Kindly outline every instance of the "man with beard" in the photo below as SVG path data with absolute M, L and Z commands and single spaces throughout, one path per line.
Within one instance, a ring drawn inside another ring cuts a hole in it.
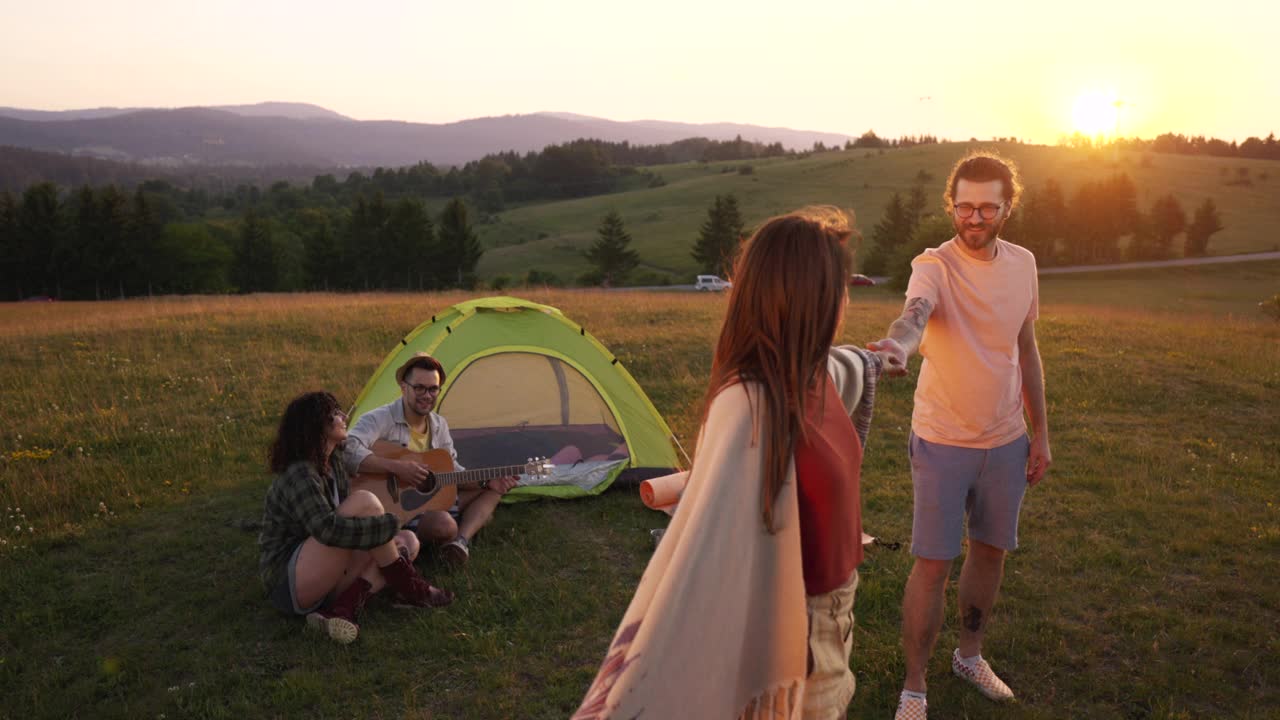
M 350 473 L 389 473 L 420 484 L 427 479 L 429 467 L 415 461 L 386 458 L 373 453 L 372 446 L 378 440 L 396 443 L 415 452 L 444 448 L 454 458 L 456 471 L 465 469 L 456 464 L 457 454 L 445 419 L 433 411 L 446 376 L 443 366 L 434 358 L 423 352 L 410 357 L 395 373 L 403 395 L 390 403 L 365 413 L 350 431 L 344 449 L 344 459 Z M 457 503 L 448 511 L 427 511 L 416 520 L 416 533 L 423 543 L 441 544 L 441 553 L 446 561 L 456 566 L 464 565 L 469 558 L 470 540 L 491 518 L 502 496 L 517 484 L 518 478 L 510 476 L 485 481 L 480 487 L 459 488 Z
M 1013 165 L 991 154 L 974 153 L 958 162 L 949 177 L 945 200 L 957 234 L 950 240 L 914 258 L 903 314 L 889 327 L 888 337 L 867 346 L 881 353 L 888 375 L 905 375 L 907 358 L 918 349 L 924 358 L 915 394 L 909 450 L 914 490 L 913 543 L 914 564 L 904 591 L 902 631 L 907 673 L 896 716 L 900 720 L 926 717 L 926 668 L 942 624 L 946 583 L 953 559 L 961 554 L 962 522 L 968 521 L 968 551 L 960 575 L 958 593 L 960 627 L 959 646 L 952 654 L 952 670 L 993 700 L 1012 700 L 1013 693 L 980 655 L 983 636 L 1001 583 L 1005 553 L 1016 548 L 1018 515 L 1025 490 L 1041 481 L 1051 463 L 1042 365 L 1033 327 L 1038 314 L 1037 269 L 1033 253 L 997 237 L 1016 204 L 1020 188 Z M 1033 436 L 1028 439 L 1024 408 L 1030 417 Z

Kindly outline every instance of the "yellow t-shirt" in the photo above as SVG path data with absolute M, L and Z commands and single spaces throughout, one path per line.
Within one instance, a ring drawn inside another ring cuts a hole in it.
M 965 253 L 954 238 L 937 248 L 928 249 L 914 259 L 906 298 L 920 297 L 929 300 L 934 308 L 926 325 L 919 351 L 924 359 L 915 393 L 912 428 L 916 435 L 930 442 L 965 447 L 989 449 L 1011 442 L 1026 432 L 1021 393 L 1022 381 L 1017 338 L 1024 322 L 1038 318 L 1038 282 L 1034 254 L 1021 247 L 997 238 L 995 258 L 985 262 Z
M 409 432 L 410 440 L 408 445 L 408 449 L 414 452 L 425 452 L 431 448 L 431 430 L 429 422 L 424 433 L 420 434 L 409 427 Z

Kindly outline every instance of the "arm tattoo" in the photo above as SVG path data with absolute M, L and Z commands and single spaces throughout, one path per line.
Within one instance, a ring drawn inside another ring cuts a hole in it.
M 920 297 L 913 297 L 908 300 L 902 314 L 902 319 L 918 332 L 922 332 L 933 309 L 931 304 L 927 299 Z
M 908 356 L 916 352 L 922 339 L 923 331 L 933 309 L 932 303 L 927 299 L 920 297 L 913 297 L 908 299 L 901 315 L 890 326 L 888 333 L 889 338 L 899 343 L 902 348 Z

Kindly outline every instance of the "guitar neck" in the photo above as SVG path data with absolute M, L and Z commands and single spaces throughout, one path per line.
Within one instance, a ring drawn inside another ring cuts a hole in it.
M 508 476 L 521 476 L 525 471 L 525 465 L 510 465 L 497 467 L 441 473 L 434 473 L 435 480 L 441 485 L 458 485 L 483 481 Z

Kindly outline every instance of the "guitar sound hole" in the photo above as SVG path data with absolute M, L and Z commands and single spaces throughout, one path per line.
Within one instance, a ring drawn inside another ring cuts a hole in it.
M 423 492 L 429 494 L 436 492 L 438 488 L 438 483 L 434 472 L 428 471 L 427 477 L 423 486 Z

